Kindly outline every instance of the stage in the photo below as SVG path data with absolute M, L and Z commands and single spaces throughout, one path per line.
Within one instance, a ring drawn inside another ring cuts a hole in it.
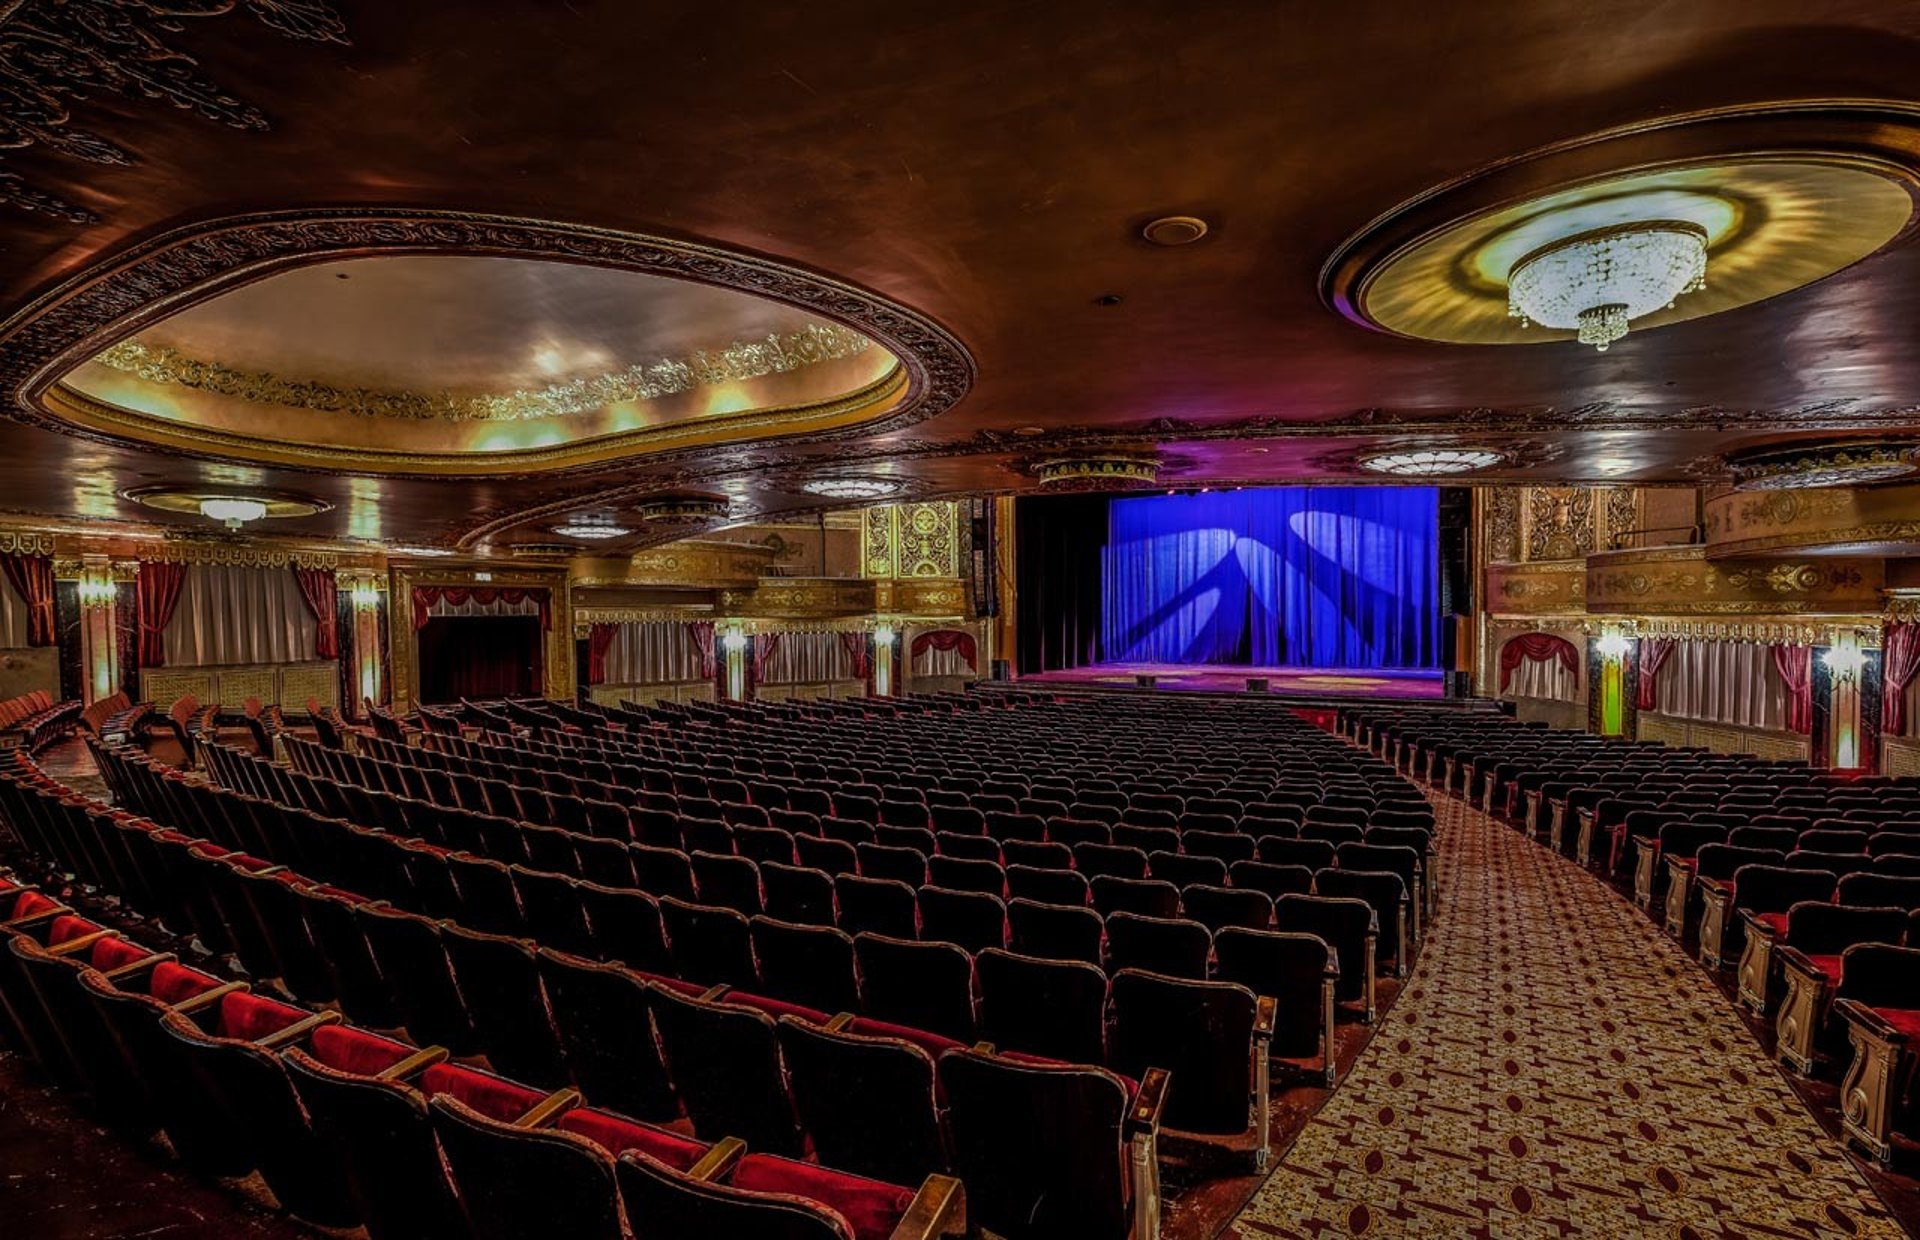
M 1016 683 L 1021 687 L 1057 686 L 1084 689 L 1139 689 L 1138 676 L 1155 676 L 1155 691 L 1247 693 L 1247 679 L 1257 677 L 1269 680 L 1269 695 L 1299 698 L 1366 698 L 1407 701 L 1438 701 L 1444 698 L 1444 676 L 1438 670 L 1314 668 L 1132 662 L 1112 662 L 1021 676 Z

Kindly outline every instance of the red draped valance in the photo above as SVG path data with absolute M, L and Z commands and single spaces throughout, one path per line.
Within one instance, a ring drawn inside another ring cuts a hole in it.
M 921 633 L 912 640 L 909 654 L 916 658 L 929 649 L 945 652 L 957 650 L 969 667 L 977 670 L 977 647 L 975 639 L 971 634 L 960 630 L 936 630 Z
M 544 588 L 500 588 L 484 586 L 415 586 L 412 591 L 414 629 L 422 629 L 428 624 L 432 607 L 441 601 L 455 608 L 471 601 L 482 606 L 490 606 L 497 601 L 515 607 L 531 598 L 537 605 L 542 630 L 551 630 L 551 611 L 550 592 Z
M 1574 646 L 1565 638 L 1545 633 L 1530 633 L 1514 637 L 1502 646 L 1499 658 L 1501 692 L 1507 691 L 1513 672 L 1525 661 L 1540 661 L 1557 660 L 1572 676 L 1577 686 L 1579 675 L 1579 655 Z

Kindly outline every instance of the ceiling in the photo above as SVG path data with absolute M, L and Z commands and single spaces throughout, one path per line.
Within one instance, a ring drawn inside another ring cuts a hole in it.
M 537 379 L 528 344 L 552 336 L 565 372 L 591 353 L 628 366 L 650 350 L 763 329 L 788 305 L 653 316 L 564 280 L 515 293 L 511 279 L 486 280 L 488 333 L 437 326 L 473 322 L 475 282 L 397 276 L 375 307 L 322 267 L 280 271 L 166 321 L 166 269 L 98 275 L 141 247 L 245 214 L 413 211 L 448 220 L 481 214 L 702 246 L 859 291 L 864 323 L 919 316 L 956 342 L 943 402 L 815 437 L 782 429 L 596 461 L 576 471 L 470 478 L 331 473 L 57 426 L 37 402 L 0 425 L 0 503 L 19 512 L 105 520 L 151 519 L 122 492 L 158 484 L 272 487 L 315 495 L 332 508 L 273 532 L 446 543 L 510 540 L 569 511 L 606 510 L 661 491 L 727 493 L 743 518 L 816 507 L 797 484 L 819 470 L 899 476 L 921 494 L 1027 488 L 1038 456 L 1088 446 L 1159 444 L 1169 482 L 1349 479 L 1362 450 L 1444 440 L 1526 448 L 1505 479 L 1682 483 L 1713 475 L 1724 452 L 1790 437 L 1910 427 L 1920 418 L 1920 255 L 1905 233 L 1859 263 L 1782 296 L 1631 335 L 1602 356 L 1573 344 L 1463 345 L 1411 339 L 1366 327 L 1328 307 L 1322 269 L 1361 230 L 1443 186 L 1600 133 L 1630 131 L 1638 158 L 1662 158 L 1661 126 L 1684 116 L 1793 100 L 1920 101 L 1920 8 L 1891 0 L 1810 6 L 1785 0 L 1448 5 L 1410 22 L 1403 2 L 1354 0 L 1339 5 L 1080 3 L 907 6 L 832 0 L 795 8 L 577 0 L 562 4 L 265 0 L 161 24 L 139 0 L 89 0 L 91 27 L 56 0 L 0 5 L 0 53 L 52 39 L 88 74 L 78 100 L 41 81 L 53 105 L 0 134 L 0 313 L 0 378 L 25 386 L 23 332 L 87 294 L 136 315 L 119 328 L 221 353 L 212 361 L 360 385 L 499 391 Z M 115 53 L 146 37 L 194 58 L 150 100 Z M 1196 244 L 1166 249 L 1140 239 L 1141 225 L 1168 213 L 1203 217 L 1211 230 Z M 391 250 L 356 263 L 473 264 Z M 430 250 L 431 219 L 396 250 Z

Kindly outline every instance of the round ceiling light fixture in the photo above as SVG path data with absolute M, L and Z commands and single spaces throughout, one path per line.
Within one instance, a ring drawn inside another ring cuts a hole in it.
M 1173 247 L 1186 245 L 1198 241 L 1207 235 L 1210 227 L 1205 220 L 1198 217 L 1186 215 L 1173 215 L 1154 219 L 1142 227 L 1142 235 L 1147 241 L 1160 246 Z
M 391 548 L 390 553 L 397 556 L 407 557 L 430 558 L 448 557 L 458 554 L 454 549 L 426 546 L 408 546 L 404 545 Z
M 552 528 L 552 532 L 564 537 L 587 540 L 606 540 L 627 536 L 631 531 L 608 520 L 602 519 L 577 519 Z
M 1031 467 L 1042 486 L 1057 490 L 1078 489 L 1091 490 L 1149 485 L 1157 481 L 1160 465 L 1156 456 L 1103 453 L 1040 461 Z
M 1549 328 L 1576 331 L 1578 340 L 1602 352 L 1628 333 L 1630 321 L 1672 306 L 1678 297 L 1705 288 L 1708 234 L 1704 228 L 1686 221 L 1653 221 L 1599 229 L 1551 242 L 1520 258 L 1508 275 L 1508 314 L 1527 326 L 1536 323 Z
M 1502 463 L 1508 459 L 1505 453 L 1483 448 L 1436 448 L 1384 453 L 1366 457 L 1358 461 L 1361 467 L 1372 472 L 1407 477 L 1431 477 L 1476 472 Z
M 731 514 L 730 501 L 723 497 L 695 496 L 669 498 L 650 501 L 636 506 L 635 512 L 642 521 L 651 524 L 700 524 L 727 520 Z
M 1920 471 L 1920 445 L 1912 442 L 1844 441 L 1757 452 L 1728 460 L 1740 490 L 1764 490 L 1864 486 L 1910 478 Z
M 122 496 L 144 506 L 172 513 L 201 517 L 221 523 L 229 530 L 237 530 L 248 522 L 271 518 L 287 518 L 311 516 L 329 510 L 331 505 L 314 497 L 288 492 L 265 490 L 225 490 L 210 488 L 161 485 L 129 489 Z
M 905 487 L 898 480 L 876 477 L 841 476 L 809 479 L 801 483 L 801 489 L 807 493 L 835 500 L 876 500 L 899 494 Z
M 200 514 L 209 519 L 221 522 L 229 529 L 239 529 L 244 523 L 264 518 L 268 512 L 268 503 L 258 499 L 241 497 L 203 498 L 198 505 Z

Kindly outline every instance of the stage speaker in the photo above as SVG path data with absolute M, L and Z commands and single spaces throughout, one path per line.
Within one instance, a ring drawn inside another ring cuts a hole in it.
M 1142 688 L 1155 688 L 1157 685 L 1157 676 L 1153 674 L 1136 674 L 1135 679 L 1136 686 Z
M 1249 692 L 1266 693 L 1270 691 L 1270 679 L 1266 677 L 1247 677 L 1246 682 L 1246 687 Z

